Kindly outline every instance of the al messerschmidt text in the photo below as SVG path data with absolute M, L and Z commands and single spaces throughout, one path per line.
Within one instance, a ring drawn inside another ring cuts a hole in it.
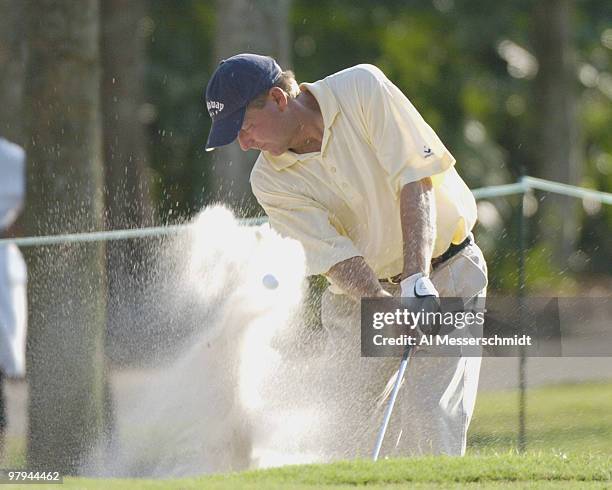
M 377 346 L 481 346 L 532 346 L 532 341 L 531 336 L 525 335 L 515 335 L 512 337 L 503 337 L 496 335 L 492 337 L 454 337 L 447 335 L 422 335 L 417 341 L 416 337 L 405 334 L 395 337 L 387 337 L 381 334 L 373 336 L 373 343 Z

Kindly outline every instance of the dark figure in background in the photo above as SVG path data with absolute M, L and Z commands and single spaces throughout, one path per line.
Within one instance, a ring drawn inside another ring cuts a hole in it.
M 26 271 L 25 263 L 17 246 L 13 244 L 0 245 L 0 461 L 3 457 L 7 422 L 6 403 L 3 387 L 5 378 L 22 378 L 25 374 L 25 347 L 27 322 Z M 22 207 L 25 191 L 25 155 L 22 148 L 0 137 L 0 238 L 12 237 L 11 227 L 14 223 Z

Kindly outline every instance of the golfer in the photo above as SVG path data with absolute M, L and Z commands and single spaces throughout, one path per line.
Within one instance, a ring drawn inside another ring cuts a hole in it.
M 269 218 L 270 225 L 282 235 L 299 240 L 305 251 L 308 275 L 323 274 L 330 283 L 322 298 L 322 322 L 341 355 L 337 356 L 338 382 L 327 406 L 338 413 L 337 426 L 330 451 L 338 456 L 368 456 L 372 448 L 384 400 L 377 397 L 394 375 L 398 360 L 360 358 L 360 299 L 364 297 L 413 296 L 462 297 L 474 302 L 484 298 L 487 284 L 486 263 L 471 234 L 477 216 L 474 197 L 456 171 L 454 158 L 407 98 L 376 66 L 362 64 L 341 71 L 316 82 L 297 84 L 292 71 L 283 71 L 271 57 L 243 53 L 220 62 L 206 89 L 206 105 L 213 122 L 206 146 L 209 151 L 237 140 L 243 150 L 261 150 L 250 177 L 253 192 Z M 413 355 L 398 402 L 395 427 L 383 447 L 384 454 L 412 455 L 429 454 L 464 455 L 466 436 L 475 403 L 481 357 L 464 357 L 459 346 L 452 355 L 436 356 L 435 350 Z

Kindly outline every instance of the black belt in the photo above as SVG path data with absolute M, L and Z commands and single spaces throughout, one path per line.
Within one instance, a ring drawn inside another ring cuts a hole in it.
M 431 263 L 433 269 L 456 255 L 468 246 L 473 243 L 472 235 L 470 234 L 466 239 L 459 244 L 451 244 L 447 250 L 441 255 L 432 259 Z M 401 273 L 397 275 L 389 278 L 379 279 L 379 282 L 386 283 L 395 284 L 399 284 L 403 278 Z
M 431 263 L 433 268 L 444 262 L 448 260 L 473 243 L 472 235 L 470 234 L 464 241 L 459 244 L 451 244 L 447 251 L 441 255 L 437 257 L 432 259 Z

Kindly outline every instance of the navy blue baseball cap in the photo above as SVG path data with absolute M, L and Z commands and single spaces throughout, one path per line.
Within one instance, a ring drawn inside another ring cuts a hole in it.
M 236 55 L 221 61 L 208 83 L 205 96 L 207 109 L 212 120 L 212 125 L 206 145 L 207 151 L 229 144 L 236 139 L 242 126 L 247 106 L 255 98 L 271 88 L 283 72 L 274 59 L 270 57 L 247 53 Z

